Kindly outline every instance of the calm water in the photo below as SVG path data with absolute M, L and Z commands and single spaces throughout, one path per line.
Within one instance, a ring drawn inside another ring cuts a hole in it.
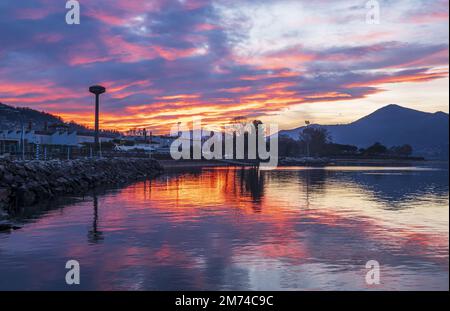
M 449 224 L 448 167 L 442 169 L 406 168 L 334 168 L 327 169 L 288 168 L 271 171 L 244 170 L 239 168 L 211 168 L 188 173 L 168 174 L 150 182 L 140 182 L 125 188 L 87 197 L 38 215 L 24 223 L 21 229 L 0 235 L 0 289 L 164 290 L 239 290 L 243 289 L 262 290 L 358 290 L 375 289 L 414 290 L 449 290 L 449 269 L 448 252 Z M 65 261 L 77 259 L 81 266 L 81 285 L 75 288 L 65 285 Z M 381 265 L 381 285 L 373 287 L 365 284 L 365 262 L 376 259 Z

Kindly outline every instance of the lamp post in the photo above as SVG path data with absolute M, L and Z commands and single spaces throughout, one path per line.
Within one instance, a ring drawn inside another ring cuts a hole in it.
M 20 144 L 21 154 L 22 160 L 25 160 L 25 142 L 24 127 L 24 123 L 22 111 L 16 110 L 14 110 L 14 113 L 16 113 L 19 115 L 20 121 L 20 128 L 21 132 L 20 141 L 19 146 Z M 16 153 L 17 155 L 17 152 Z
M 99 144 L 99 99 L 100 95 L 106 92 L 106 91 L 105 87 L 98 85 L 94 85 L 89 88 L 89 92 L 95 94 L 95 134 L 94 145 L 95 155 L 98 156 Z
M 310 155 L 310 141 L 311 137 L 307 137 L 307 156 L 309 159 Z M 311 122 L 307 120 L 305 121 L 306 127 L 307 129 L 311 123 L 309 123 Z

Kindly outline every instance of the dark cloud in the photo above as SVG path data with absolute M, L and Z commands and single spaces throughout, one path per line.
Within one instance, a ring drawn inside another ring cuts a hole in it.
M 174 118 L 179 109 L 208 107 L 200 114 L 208 114 L 213 106 L 215 110 L 242 105 L 242 113 L 250 116 L 267 114 L 297 103 L 361 98 L 379 91 L 380 84 L 441 78 L 447 76 L 447 72 L 435 73 L 433 66 L 448 65 L 448 43 L 433 44 L 393 41 L 357 45 L 344 43 L 339 46 L 322 48 L 290 47 L 278 51 L 256 56 L 237 57 L 233 48 L 233 40 L 220 22 L 219 14 L 210 1 L 152 1 L 143 3 L 139 1 L 96 1 L 92 3 L 82 3 L 82 21 L 80 25 L 65 25 L 65 6 L 46 0 L 21 2 L 6 0 L 0 4 L 0 33 L 2 48 L 0 52 L 0 100 L 8 104 L 25 105 L 76 116 L 76 112 L 84 112 L 90 105 L 90 95 L 85 91 L 91 83 L 104 83 L 112 91 L 106 95 L 107 103 L 102 110 L 113 115 L 131 113 L 129 108 L 145 106 L 146 119 L 165 110 L 164 117 L 172 114 L 166 111 L 172 109 Z M 196 99 L 181 102 L 165 101 L 160 97 L 179 94 L 196 94 Z M 18 93 L 16 89 L 30 87 L 29 93 Z M 302 70 L 297 70 L 291 62 L 301 62 Z M 254 62 L 259 57 L 263 58 L 261 62 Z M 133 116 L 138 124 L 139 116 Z

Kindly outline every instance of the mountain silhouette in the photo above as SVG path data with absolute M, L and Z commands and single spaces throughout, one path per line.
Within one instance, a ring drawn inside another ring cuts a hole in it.
M 330 137 L 334 143 L 355 145 L 361 148 L 365 148 L 377 142 L 379 142 L 389 147 L 407 144 L 411 145 L 414 150 L 414 154 L 429 157 L 444 158 L 448 158 L 449 142 L 449 115 L 443 112 L 429 113 L 415 110 L 395 105 L 388 105 L 354 122 L 344 125 L 312 125 L 326 128 L 329 131 Z M 284 135 L 297 140 L 300 132 L 306 127 L 301 127 L 296 129 L 284 131 L 280 131 L 280 136 Z
M 70 131 L 76 131 L 82 133 L 93 133 L 93 130 L 83 125 L 72 122 L 64 122 L 64 120 L 58 116 L 53 115 L 49 113 L 39 111 L 29 108 L 14 107 L 0 103 L 0 130 L 20 129 L 23 125 L 26 128 L 30 127 L 34 130 L 42 130 L 47 126 L 62 124 L 66 125 Z M 103 130 L 102 133 L 106 134 L 117 135 L 114 131 Z

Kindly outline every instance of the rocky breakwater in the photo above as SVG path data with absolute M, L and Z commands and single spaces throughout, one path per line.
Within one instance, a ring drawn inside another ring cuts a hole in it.
M 163 168 L 156 160 L 148 159 L 128 159 L 87 159 L 60 161 L 33 161 L 25 162 L 0 160 L 0 214 L 17 207 L 25 207 L 34 205 L 42 201 L 48 200 L 58 196 L 83 193 L 100 186 L 115 185 L 149 177 L 153 177 L 162 172 Z

